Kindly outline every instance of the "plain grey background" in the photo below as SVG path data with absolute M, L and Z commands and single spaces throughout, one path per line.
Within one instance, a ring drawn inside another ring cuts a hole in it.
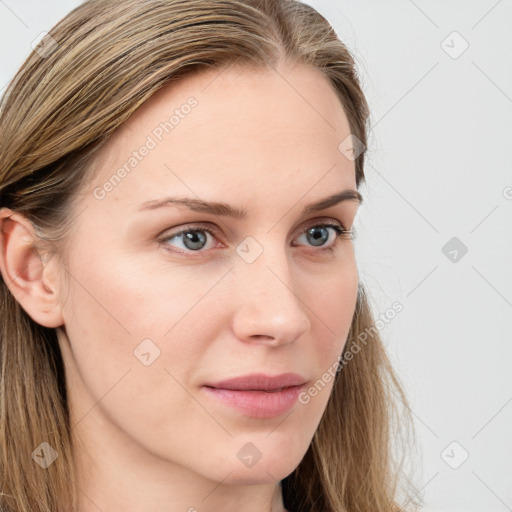
M 308 0 L 325 16 L 355 56 L 371 110 L 371 126 L 366 169 L 366 183 L 361 190 L 365 200 L 356 220 L 356 251 L 360 276 L 370 295 L 376 318 L 384 318 L 395 301 L 403 305 L 403 311 L 379 324 L 386 347 L 410 399 L 421 453 L 415 460 L 416 482 L 429 512 L 497 512 L 512 510 L 512 255 L 512 36 L 512 0 L 451 1 L 435 0 Z M 0 0 L 0 94 L 31 50 L 31 44 L 80 2 L 68 0 Z

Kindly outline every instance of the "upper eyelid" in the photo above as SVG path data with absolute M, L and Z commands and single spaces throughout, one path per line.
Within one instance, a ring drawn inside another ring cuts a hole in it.
M 207 222 L 192 222 L 183 224 L 184 227 L 171 228 L 163 232 L 159 239 L 165 239 L 177 236 L 187 231 L 202 230 L 210 231 L 215 234 L 221 231 L 215 224 Z M 348 232 L 350 228 L 346 228 L 345 223 L 338 219 L 330 217 L 318 217 L 320 218 L 315 218 L 304 221 L 301 228 L 297 228 L 294 230 L 300 229 L 298 234 L 302 234 L 303 231 L 309 227 L 313 227 L 322 224 L 334 223 L 338 224 L 341 229 Z

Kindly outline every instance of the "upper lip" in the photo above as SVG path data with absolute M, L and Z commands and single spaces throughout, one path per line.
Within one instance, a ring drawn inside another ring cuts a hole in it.
M 307 380 L 300 375 L 295 373 L 284 373 L 279 375 L 273 376 L 257 373 L 233 378 L 213 383 L 206 384 L 204 386 L 222 389 L 235 390 L 261 390 L 265 391 L 282 389 L 287 387 L 303 385 Z

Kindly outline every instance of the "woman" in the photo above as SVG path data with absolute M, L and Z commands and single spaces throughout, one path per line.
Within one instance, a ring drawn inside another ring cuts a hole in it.
M 62 19 L 27 60 L 6 91 L 0 111 L 1 303 L 1 509 L 7 511 L 255 511 L 384 512 L 399 510 L 399 472 L 392 459 L 394 397 L 406 400 L 384 351 L 358 275 L 353 246 L 353 223 L 360 203 L 368 109 L 351 56 L 325 19 L 310 7 L 296 1 L 220 0 L 89 0 Z

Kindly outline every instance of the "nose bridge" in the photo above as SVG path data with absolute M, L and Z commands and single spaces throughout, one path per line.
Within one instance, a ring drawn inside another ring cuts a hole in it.
M 293 273 L 284 244 L 274 243 L 267 236 L 265 245 L 256 246 L 255 239 L 242 242 L 237 250 L 239 257 L 235 264 L 237 287 L 237 301 L 233 327 L 238 338 L 245 341 L 263 340 L 274 345 L 288 343 L 294 340 L 310 328 L 310 322 L 306 308 L 297 293 L 297 274 Z M 252 259 L 246 256 L 252 253 Z

